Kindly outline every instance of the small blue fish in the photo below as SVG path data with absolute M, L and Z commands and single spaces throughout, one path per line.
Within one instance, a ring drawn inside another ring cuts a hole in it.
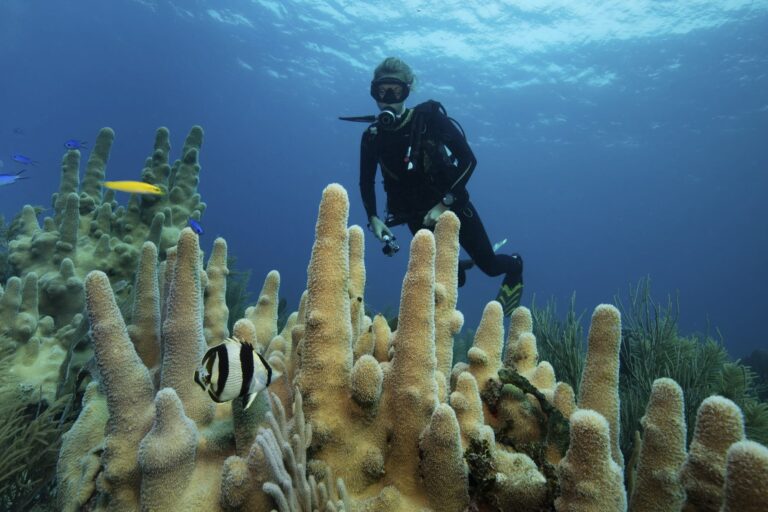
M 22 179 L 26 179 L 29 177 L 23 176 L 19 176 L 26 170 L 22 168 L 22 170 L 15 174 L 0 174 L 0 186 L 10 185 Z
M 204 231 L 200 223 L 194 219 L 190 218 L 188 222 L 189 226 L 197 235 L 201 235 L 205 232 Z
M 14 153 L 11 157 L 15 162 L 20 163 L 24 165 L 36 165 L 39 163 L 29 157 L 19 153 Z
M 24 130 L 21 128 L 17 127 L 13 129 L 13 133 L 16 135 L 24 135 Z
M 68 139 L 64 144 L 66 148 L 70 150 L 74 150 L 85 149 L 87 146 L 87 142 L 76 139 Z

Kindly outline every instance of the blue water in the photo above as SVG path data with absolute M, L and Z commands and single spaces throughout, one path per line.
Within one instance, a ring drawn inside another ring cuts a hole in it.
M 117 133 L 107 173 L 109 179 L 137 179 L 158 126 L 169 126 L 176 150 L 193 123 L 205 127 L 200 191 L 207 203 L 202 244 L 209 250 L 215 236 L 224 236 L 240 267 L 253 269 L 255 290 L 271 268 L 282 272 L 282 293 L 294 309 L 304 287 L 320 192 L 329 182 L 341 182 L 351 194 L 351 223 L 366 223 L 358 192 L 358 145 L 363 125 L 339 122 L 335 116 L 374 113 L 367 87 L 374 67 L 386 56 L 400 56 L 413 67 L 419 79 L 411 104 L 434 97 L 461 123 L 480 162 L 468 188 L 493 240 L 510 239 L 504 250 L 521 252 L 525 260 L 525 303 L 556 297 L 563 308 L 574 290 L 578 309 L 590 309 L 648 275 L 656 299 L 679 292 L 683 333 L 718 327 L 733 357 L 740 357 L 764 343 L 764 317 L 768 304 L 768 1 L 631 2 L 627 8 L 613 2 L 509 2 L 187 1 L 3 0 L 0 4 L 0 156 L 5 174 L 22 169 L 9 156 L 21 152 L 41 163 L 26 169 L 30 179 L 0 188 L 0 213 L 11 218 L 25 203 L 47 205 L 58 187 L 63 142 L 74 137 L 92 142 L 99 128 L 110 125 Z M 378 310 L 397 304 L 408 250 L 391 259 L 381 255 L 379 244 L 369 237 L 367 244 L 367 301 Z M 469 326 L 475 326 L 485 303 L 494 297 L 500 281 L 472 270 L 458 300 Z M 405 250 L 411 237 L 403 227 L 396 232 Z

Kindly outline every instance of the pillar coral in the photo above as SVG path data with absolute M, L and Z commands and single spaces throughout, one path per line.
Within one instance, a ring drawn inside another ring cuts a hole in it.
M 533 329 L 531 310 L 523 306 L 514 309 L 510 317 L 510 323 L 508 333 L 504 363 L 505 366 L 515 368 L 516 364 L 515 358 L 517 353 L 517 345 L 521 334 L 526 333 L 531 333 Z
M 599 412 L 610 424 L 611 452 L 614 461 L 622 468 L 624 464 L 622 453 L 619 446 L 620 416 L 619 393 L 619 354 L 621 342 L 621 324 L 620 313 L 617 308 L 611 305 L 604 304 L 596 307 L 593 313 L 588 334 L 588 347 L 578 399 L 578 407 Z
M 420 463 L 420 473 L 423 477 L 423 483 L 431 505 L 434 509 L 449 512 L 462 512 L 466 510 L 469 503 L 468 486 L 468 469 L 464 459 L 459 426 L 453 408 L 441 402 L 435 409 L 429 423 L 423 432 L 419 445 L 421 452 L 423 456 Z
M 172 510 L 182 500 L 191 480 L 194 469 L 199 434 L 194 421 L 187 417 L 181 401 L 173 388 L 163 388 L 155 396 L 154 404 L 156 413 L 152 427 L 141 440 L 138 451 L 139 468 L 142 474 L 141 485 L 141 502 L 143 510 Z
M 349 275 L 347 218 L 348 204 L 346 193 L 341 187 L 332 185 L 325 189 L 320 205 L 313 248 L 308 270 L 307 301 L 306 319 L 301 350 L 301 369 L 296 378 L 298 386 L 303 396 L 305 412 L 312 424 L 318 451 L 322 450 L 321 458 L 350 457 L 342 440 L 349 422 L 346 414 L 339 414 L 338 405 L 347 402 L 350 392 L 350 382 L 352 367 L 351 329 L 348 284 Z
M 86 294 L 103 399 L 95 385 L 88 387 L 83 412 L 64 439 L 59 461 L 59 507 L 63 510 L 76 510 L 82 507 L 95 510 L 166 510 L 178 508 L 197 510 L 221 510 L 222 504 L 236 499 L 226 493 L 236 491 L 230 481 L 222 482 L 222 464 L 226 458 L 238 452 L 237 444 L 251 446 L 257 435 L 258 427 L 268 423 L 269 400 L 264 392 L 248 412 L 258 411 L 262 414 L 244 415 L 241 402 L 217 406 L 193 381 L 192 374 L 199 364 L 204 346 L 201 284 L 202 268 L 197 236 L 190 229 L 182 230 L 170 273 L 162 331 L 159 315 L 146 315 L 127 327 L 116 304 L 108 278 L 103 272 L 94 271 L 86 277 Z M 136 346 L 128 334 L 129 330 L 136 333 L 135 339 L 143 339 L 159 330 L 162 356 L 158 368 L 148 368 L 137 353 Z M 136 296 L 136 301 L 159 303 L 160 287 L 155 283 Z M 149 275 L 137 276 L 138 281 L 151 283 L 156 267 L 144 261 L 138 271 Z M 273 503 L 260 487 L 252 491 L 254 503 Z M 161 386 L 155 386 L 149 370 L 160 372 Z M 263 468 L 255 468 L 261 482 L 269 479 Z M 145 246 L 144 256 L 157 255 L 157 248 Z M 274 361 L 276 354 L 265 355 Z M 256 428 L 247 428 L 250 421 Z
M 541 361 L 537 366 L 533 373 L 530 375 L 529 382 L 541 392 L 549 402 L 553 401 L 555 387 L 557 383 L 554 368 L 548 361 Z
M 190 377 L 198 368 L 206 349 L 201 320 L 203 316 L 202 296 L 200 278 L 200 254 L 198 236 L 189 228 L 185 228 L 179 237 L 173 275 L 168 292 L 168 302 L 174 307 L 169 307 L 162 326 L 163 340 L 163 357 L 160 376 L 160 386 L 173 388 L 184 405 L 184 409 L 187 415 L 196 422 L 205 425 L 212 421 L 215 407 L 209 398 Z
M 384 469 L 384 433 L 379 424 L 371 424 L 371 417 L 378 414 L 383 376 L 374 361 L 365 356 L 361 357 L 353 367 L 352 314 L 350 304 L 350 267 L 349 232 L 346 225 L 349 205 L 345 190 L 337 185 L 331 185 L 323 191 L 316 228 L 316 235 L 309 266 L 307 292 L 292 334 L 302 336 L 294 351 L 300 360 L 292 364 L 296 382 L 303 398 L 305 413 L 313 428 L 312 450 L 316 459 L 309 466 L 317 477 L 327 465 L 344 479 L 352 492 L 357 494 L 381 479 Z M 358 269 L 356 278 L 360 279 L 362 269 Z
M 373 320 L 371 327 L 371 331 L 373 338 L 373 356 L 380 362 L 385 362 L 389 360 L 389 351 L 391 344 L 392 333 L 388 323 L 383 315 L 376 315 Z
M 258 297 L 256 305 L 247 308 L 245 312 L 245 318 L 251 321 L 255 329 L 256 339 L 256 343 L 261 347 L 266 348 L 272 339 L 277 333 L 277 327 L 275 321 L 278 315 L 278 311 L 279 301 L 278 292 L 280 284 L 280 274 L 276 271 L 270 271 L 267 276 Z
M 239 401 L 215 406 L 190 378 L 205 348 L 204 325 L 221 329 L 203 309 L 203 288 L 218 288 L 216 272 L 203 273 L 197 237 L 189 230 L 182 232 L 176 248 L 169 248 L 158 286 L 147 286 L 137 299 L 160 304 L 160 317 L 150 312 L 125 327 L 106 276 L 93 273 L 86 280 L 99 368 L 104 395 L 89 387 L 84 412 L 64 441 L 60 462 L 61 509 L 144 509 L 181 508 L 197 510 L 356 510 L 369 512 L 488 509 L 531 511 L 553 506 L 553 471 L 538 457 L 518 452 L 492 429 L 482 412 L 483 402 L 496 396 L 499 408 L 519 411 L 527 403 L 531 423 L 541 429 L 549 388 L 558 411 L 573 411 L 573 389 L 555 382 L 552 366 L 539 360 L 525 307 L 515 311 L 509 336 L 520 342 L 507 353 L 531 381 L 546 389 L 497 383 L 482 397 L 472 371 L 456 371 L 449 403 L 440 400 L 438 346 L 440 233 L 458 233 L 446 215 L 439 220 L 435 235 L 421 230 L 414 238 L 402 291 L 398 329 L 392 334 L 383 316 L 367 319 L 351 307 L 363 290 L 362 229 L 347 227 L 348 199 L 342 187 L 333 184 L 323 192 L 308 275 L 308 289 L 283 330 L 277 334 L 278 273 L 270 273 L 250 319 L 238 319 L 232 333 L 245 340 L 264 341 L 265 357 L 299 386 L 286 395 L 284 411 L 275 396 L 263 393 L 247 412 Z M 611 424 L 593 410 L 572 412 L 569 455 L 558 464 L 562 493 L 555 503 L 558 510 L 623 510 L 626 506 L 621 469 L 612 457 Z M 492 302 L 487 308 L 468 368 L 492 383 L 499 378 L 503 332 L 499 325 L 498 305 Z M 473 439 L 486 442 L 488 479 L 482 499 L 473 491 L 472 474 L 464 456 Z M 161 357 L 157 367 L 149 369 L 137 353 L 132 332 L 150 337 L 155 328 L 160 332 Z M 592 330 L 613 332 L 615 317 L 606 330 L 603 316 L 595 315 Z M 731 489 L 746 478 L 734 461 Z M 530 435 L 533 444 L 546 441 L 544 429 Z M 648 425 L 659 424 L 658 413 L 648 409 Z M 618 364 L 618 352 L 604 358 L 607 365 Z M 153 266 L 142 261 L 139 273 L 151 273 Z M 161 384 L 150 379 L 150 370 L 162 375 Z M 342 477 L 346 484 L 334 485 L 332 474 Z M 98 433 L 106 427 L 107 438 L 100 443 Z M 141 258 L 153 251 L 145 245 Z
M 726 478 L 724 492 L 725 498 L 721 512 L 759 512 L 764 510 L 768 499 L 768 448 L 756 442 L 746 440 L 733 443 L 727 452 L 726 469 Z
M 394 420 L 391 429 L 391 445 L 387 460 L 388 480 L 406 495 L 417 495 L 420 486 L 418 467 L 418 438 L 429 423 L 438 401 L 438 389 L 435 377 L 436 363 L 434 340 L 434 266 L 435 250 L 434 237 L 427 230 L 419 230 L 411 243 L 411 252 L 401 294 L 398 328 L 393 337 L 394 356 L 391 369 L 387 377 L 387 383 L 391 394 L 388 398 L 389 416 Z
M 97 382 L 91 382 L 86 389 L 80 414 L 71 429 L 63 435 L 61 449 L 57 465 L 57 501 L 58 509 L 64 512 L 74 512 L 82 510 L 96 492 L 96 479 L 102 467 L 101 456 L 104 446 L 104 434 L 109 414 L 104 396 L 99 393 Z
M 637 471 L 637 481 L 630 500 L 630 509 L 634 512 L 678 512 L 681 508 L 685 495 L 678 478 L 679 470 L 685 460 L 686 425 L 685 420 L 683 391 L 673 379 L 663 378 L 654 381 L 646 412 L 641 421 L 643 428 L 643 436 Z
M 356 229 L 346 230 L 348 202 L 345 190 L 332 184 L 324 191 L 308 275 L 308 288 L 303 338 L 297 350 L 300 356 L 296 380 L 304 398 L 304 407 L 314 430 L 312 450 L 317 460 L 309 465 L 317 473 L 320 460 L 344 478 L 352 493 L 368 499 L 360 506 L 370 510 L 380 510 L 383 505 L 396 507 L 388 510 L 411 510 L 429 505 L 432 498 L 423 488 L 423 478 L 452 480 L 460 503 L 463 485 L 447 474 L 460 470 L 461 465 L 436 462 L 442 460 L 461 460 L 461 442 L 449 443 L 425 458 L 420 457 L 419 443 L 447 443 L 446 426 L 454 423 L 444 412 L 434 415 L 438 400 L 435 335 L 435 239 L 429 231 L 420 231 L 412 241 L 408 269 L 403 283 L 398 328 L 391 338 L 391 361 L 384 350 L 389 338 L 389 330 L 383 318 L 377 317 L 370 324 L 370 332 L 362 332 L 355 340 L 353 326 L 354 320 L 350 300 L 358 295 L 349 288 L 359 289 L 360 267 L 350 273 L 351 259 L 359 259 L 360 250 L 349 245 Z M 354 359 L 353 347 L 361 348 L 358 358 Z M 429 430 L 432 420 L 440 423 Z M 430 475 L 424 474 L 424 468 L 429 468 Z M 359 340 L 368 335 L 372 340 Z
M 512 355 L 513 367 L 520 374 L 527 378 L 531 377 L 535 371 L 539 361 L 539 356 L 535 337 L 532 332 L 521 332 L 516 343 L 512 347 L 514 351 Z
M 604 304 L 594 308 L 589 330 L 587 354 L 579 391 L 578 410 L 573 411 L 573 404 L 570 397 L 572 390 L 562 387 L 553 397 L 559 404 L 558 409 L 570 413 L 570 444 L 566 456 L 557 467 L 562 494 L 554 503 L 558 511 L 626 510 L 626 492 L 622 485 L 623 475 L 623 457 L 619 447 L 618 431 L 619 427 L 619 352 L 621 340 L 620 312 L 613 306 Z M 588 450 L 594 450 L 593 465 L 584 466 Z M 608 483 L 603 490 L 599 490 L 596 481 L 603 479 Z M 610 460 L 606 462 L 602 459 L 607 455 Z
M 38 219 L 43 210 L 27 205 L 9 227 L 8 260 L 10 273 L 27 284 L 9 338 L 21 348 L 14 355 L 14 384 L 21 389 L 34 388 L 42 391 L 43 400 L 54 401 L 60 373 L 75 375 L 92 355 L 90 348 L 84 341 L 87 330 L 85 325 L 80 325 L 85 306 L 84 277 L 93 269 L 103 270 L 108 276 L 118 303 L 123 308 L 146 282 L 134 282 L 137 265 L 142 256 L 144 242 L 149 241 L 160 248 L 161 258 L 167 248 L 175 244 L 180 231 L 190 217 L 199 219 L 205 208 L 197 191 L 200 167 L 197 160 L 203 134 L 201 128 L 193 127 L 187 139 L 182 157 L 173 166 L 177 169 L 174 177 L 168 162 L 170 149 L 168 129 L 158 128 L 153 153 L 142 173 L 143 180 L 157 185 L 170 193 L 162 196 L 144 197 L 130 196 L 125 206 L 119 206 L 114 191 L 104 188 L 110 153 L 115 141 L 115 132 L 108 127 L 100 130 L 84 163 L 79 150 L 68 150 L 62 158 L 59 189 L 52 197 L 52 214 Z M 138 306 L 132 313 L 151 316 L 153 303 Z M 158 354 L 140 347 L 141 357 L 158 358 Z M 9 308 L 0 305 L 0 315 Z M 152 335 L 140 343 L 150 343 Z M 80 180 L 82 162 L 85 168 Z
M 206 275 L 208 279 L 208 284 L 205 288 L 204 317 L 204 334 L 207 346 L 214 346 L 222 342 L 229 337 L 228 325 L 229 311 L 226 302 L 226 284 L 229 271 L 227 267 L 227 244 L 225 240 L 219 237 L 214 242 L 213 249 L 206 268 Z
M 145 242 L 139 262 L 134 291 L 135 297 L 131 324 L 128 328 L 128 332 L 139 356 L 148 368 L 154 368 L 160 361 L 160 309 L 158 283 L 158 256 L 156 246 L 150 242 Z
M 36 331 L 40 319 L 38 309 L 38 278 L 36 273 L 30 272 L 22 279 L 14 276 L 9 279 L 4 290 L 0 287 L 0 335 L 6 336 L 22 344 L 27 343 Z
M 543 472 L 552 474 L 550 467 L 560 461 L 567 445 L 567 422 L 556 416 L 549 404 L 553 402 L 556 386 L 554 370 L 547 361 L 539 362 L 535 336 L 530 332 L 532 325 L 530 311 L 522 306 L 513 312 L 508 339 L 507 359 L 513 362 L 514 372 L 503 371 L 509 378 L 499 379 L 502 371 L 503 317 L 500 305 L 493 300 L 486 307 L 472 347 L 467 354 L 469 364 L 467 368 L 474 376 L 481 394 L 484 422 L 492 428 L 500 445 L 518 452 L 509 460 L 509 453 L 502 450 L 492 450 L 493 455 L 505 468 L 515 467 L 528 477 L 510 477 L 505 470 L 500 471 L 500 477 L 497 496 L 529 503 L 531 507 L 539 506 L 545 501 L 548 490 Z M 462 371 L 460 365 L 455 365 L 454 374 L 459 375 Z M 456 387 L 466 380 L 459 377 L 456 380 Z M 456 403 L 464 408 L 465 400 Z M 462 426 L 466 424 L 465 418 L 460 418 Z
M 364 260 L 364 233 L 360 226 L 352 226 L 348 229 L 349 245 L 349 260 L 350 274 L 349 283 L 350 307 L 350 316 L 352 324 L 352 339 L 358 339 L 364 333 L 365 325 L 365 301 L 364 294 L 366 275 Z
M 437 369 L 441 374 L 442 380 L 438 382 L 438 386 L 448 385 L 447 380 L 451 374 L 454 336 L 461 330 L 464 320 L 463 315 L 456 308 L 458 297 L 458 261 L 460 248 L 458 235 L 460 224 L 457 216 L 449 210 L 443 213 L 435 227 L 434 234 L 436 247 L 435 266 L 435 342 Z
M 544 433 L 542 429 L 540 406 L 537 399 L 513 384 L 504 384 L 500 390 L 498 402 L 495 406 L 496 414 L 486 419 L 496 430 L 498 438 L 505 442 L 521 446 L 525 444 L 538 443 L 544 439 Z M 529 326 L 530 311 L 526 308 L 520 307 L 513 311 L 514 320 L 510 325 L 510 333 L 508 339 L 507 360 L 511 362 L 516 372 L 530 382 L 535 374 L 540 363 L 535 337 L 532 332 L 524 330 Z M 512 339 L 517 339 L 513 344 Z
M 473 449 L 473 442 L 480 442 L 479 446 L 488 446 L 491 464 L 494 469 L 492 477 L 493 484 L 489 492 L 483 492 L 479 498 L 486 504 L 498 507 L 502 510 L 537 510 L 545 504 L 547 490 L 547 481 L 533 460 L 527 454 L 514 452 L 501 443 L 497 444 L 493 429 L 484 423 L 482 405 L 476 381 L 470 372 L 465 371 L 459 375 L 455 390 L 451 395 L 450 404 L 455 411 L 461 430 L 462 447 L 465 451 Z
M 570 445 L 566 455 L 558 466 L 561 494 L 554 502 L 557 512 L 624 512 L 626 508 L 626 496 L 623 484 L 623 472 L 613 459 L 611 453 L 610 426 L 603 416 L 595 411 L 582 409 L 572 415 L 570 421 Z
M 556 385 L 553 397 L 553 404 L 563 415 L 567 420 L 571 415 L 576 410 L 575 393 L 572 387 L 568 383 L 560 382 Z
M 313 449 L 318 461 L 322 461 L 344 477 L 353 492 L 360 492 L 380 479 L 384 473 L 384 432 L 379 425 L 369 426 L 371 418 L 382 412 L 379 405 L 384 375 L 373 357 L 364 355 L 353 364 L 352 312 L 350 305 L 350 296 L 355 296 L 355 292 L 350 292 L 350 256 L 354 257 L 360 252 L 349 248 L 350 231 L 346 227 L 348 204 L 346 192 L 338 185 L 331 185 L 323 192 L 316 230 L 316 238 L 309 267 L 305 320 L 302 340 L 297 352 L 300 356 L 296 380 L 304 398 L 304 408 L 313 428 Z M 419 431 L 411 442 L 417 447 Z M 313 472 L 319 472 L 321 467 L 314 463 Z M 360 268 L 356 272 L 359 285 Z
M 454 391 L 450 394 L 450 405 L 454 410 L 460 426 L 462 441 L 462 446 L 464 450 L 468 449 L 472 440 L 485 440 L 490 442 L 492 438 L 492 432 L 485 424 L 483 416 L 483 405 L 476 380 L 472 373 L 465 371 L 458 376 Z M 488 436 L 488 430 L 490 430 L 491 437 Z
M 704 399 L 697 412 L 696 423 L 693 436 L 687 457 L 680 471 L 680 480 L 685 490 L 686 498 L 682 510 L 686 512 L 719 511 L 723 501 L 726 470 L 727 452 L 731 445 L 744 439 L 744 423 L 742 411 L 732 401 L 720 396 L 712 396 Z
M 132 510 L 139 501 L 140 476 L 138 470 L 138 456 L 135 449 L 151 426 L 154 413 L 153 395 L 154 391 L 149 372 L 137 354 L 128 335 L 127 329 L 113 296 L 108 278 L 104 273 L 95 270 L 86 278 L 86 294 L 96 361 L 101 375 L 109 416 L 105 431 L 104 451 L 101 458 L 104 469 L 96 481 L 103 507 L 115 510 Z
M 300 369 L 302 348 L 302 344 L 304 336 L 306 315 L 307 290 L 302 293 L 299 303 L 299 307 L 295 314 L 295 323 L 290 331 L 291 345 L 291 350 L 288 362 L 287 375 L 288 380 L 293 384 Z
M 501 358 L 502 354 L 504 333 L 503 320 L 503 311 L 500 304 L 494 300 L 486 305 L 474 338 L 473 346 L 469 350 L 467 354 L 469 362 L 469 370 L 473 375 L 478 384 L 479 389 L 484 390 L 490 380 L 498 380 L 498 371 L 502 366 Z

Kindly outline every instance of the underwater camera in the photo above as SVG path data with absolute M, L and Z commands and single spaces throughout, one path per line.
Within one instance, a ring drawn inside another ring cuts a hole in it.
M 387 256 L 394 256 L 398 252 L 400 248 L 398 244 L 396 243 L 395 238 L 387 235 L 384 235 L 382 238 L 384 245 L 382 248 L 382 252 Z

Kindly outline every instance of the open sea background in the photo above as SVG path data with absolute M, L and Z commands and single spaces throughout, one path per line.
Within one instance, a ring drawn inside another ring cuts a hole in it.
M 577 311 L 588 311 L 650 275 L 654 299 L 679 294 L 681 333 L 719 329 L 733 358 L 765 345 L 768 281 L 768 0 L 588 1 L 331 1 L 1 0 L 0 9 L 0 174 L 26 169 L 28 179 L 0 188 L 0 213 L 10 220 L 25 203 L 48 206 L 59 185 L 60 161 L 69 138 L 92 142 L 101 126 L 111 126 L 117 133 L 107 171 L 108 179 L 138 179 L 159 125 L 171 129 L 174 160 L 191 125 L 200 124 L 205 129 L 200 190 L 206 204 L 202 247 L 209 251 L 216 235 L 225 237 L 239 269 L 251 269 L 254 293 L 270 269 L 281 271 L 281 294 L 294 310 L 304 288 L 321 190 L 330 182 L 342 183 L 351 197 L 350 223 L 366 224 L 358 190 L 358 150 L 363 124 L 343 123 L 336 116 L 373 114 L 376 106 L 367 94 L 373 68 L 386 56 L 398 56 L 413 66 L 418 82 L 408 104 L 437 98 L 463 126 L 479 163 L 468 187 L 492 240 L 509 239 L 502 250 L 520 252 L 525 260 L 525 305 L 555 297 L 562 313 L 575 290 Z M 392 259 L 381 255 L 380 244 L 368 235 L 366 301 L 376 311 L 397 306 L 411 234 L 401 227 L 396 232 L 403 250 Z M 472 269 L 458 299 L 468 327 L 476 327 L 485 303 L 495 297 L 500 281 Z M 19 152 L 39 161 L 38 166 L 22 167 L 10 159 Z

